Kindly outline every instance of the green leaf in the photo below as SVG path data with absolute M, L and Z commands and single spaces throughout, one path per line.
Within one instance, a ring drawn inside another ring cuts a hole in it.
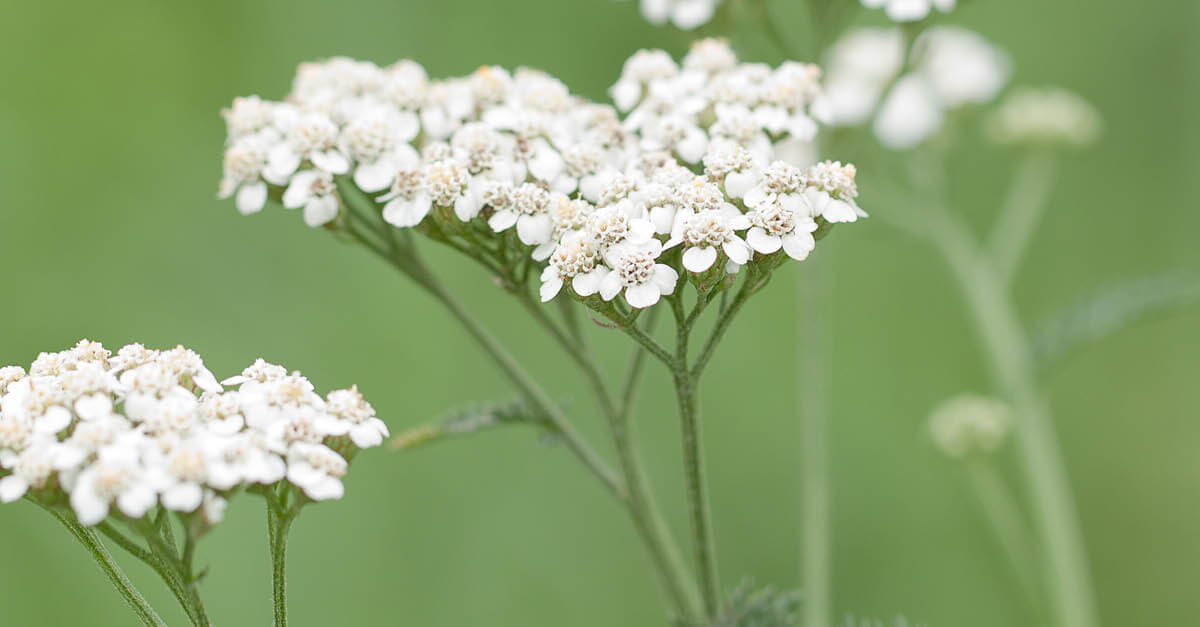
M 756 589 L 753 580 L 746 579 L 730 593 L 727 608 L 724 614 L 713 623 L 713 627 L 792 627 L 800 625 L 799 611 L 803 596 L 799 590 L 782 591 L 771 585 Z
M 1045 369 L 1059 362 L 1070 352 L 1085 344 L 1097 341 L 1118 331 L 1149 315 L 1200 302 L 1200 278 L 1194 275 L 1173 275 L 1140 278 L 1109 286 L 1045 322 L 1034 336 L 1034 354 L 1039 367 Z
M 513 424 L 531 424 L 545 429 L 548 435 L 552 435 L 553 425 L 546 417 L 522 399 L 511 401 L 478 404 L 455 410 L 438 420 L 409 430 L 399 434 L 391 440 L 391 448 L 395 450 L 407 449 L 445 439 L 468 436 L 478 432 Z

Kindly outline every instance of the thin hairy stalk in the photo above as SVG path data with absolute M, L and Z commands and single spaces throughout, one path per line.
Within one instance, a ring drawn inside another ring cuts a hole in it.
M 411 251 L 405 255 L 394 254 L 376 244 L 351 227 L 347 231 L 363 245 L 428 292 L 452 314 L 517 387 L 527 400 L 546 416 L 553 426 L 557 436 L 563 440 L 569 450 L 612 492 L 621 500 L 625 499 L 624 491 L 615 473 L 608 465 L 590 446 L 566 419 L 562 411 L 514 358 L 466 309 L 420 261 Z
M 736 295 L 721 311 L 712 331 L 695 363 L 692 367 L 688 377 L 695 380 L 699 379 L 732 321 L 756 288 L 756 281 L 753 274 L 744 279 L 741 287 Z M 686 361 L 681 364 L 686 369 Z
M 166 627 L 166 624 L 137 590 L 119 567 L 94 531 L 83 526 L 71 518 L 50 507 L 41 506 L 56 518 L 87 550 L 105 576 L 136 615 L 141 623 L 148 627 Z
M 626 417 L 629 413 L 634 403 L 639 386 L 647 352 L 643 347 L 637 346 L 632 352 L 625 376 L 618 408 L 619 414 Z M 650 311 L 644 324 L 644 331 L 648 334 L 652 333 L 657 322 L 657 318 L 660 310 L 656 308 Z
M 801 343 L 799 355 L 798 407 L 804 441 L 803 468 L 803 551 L 802 559 L 805 600 L 805 625 L 812 627 L 832 625 L 830 556 L 831 538 L 829 521 L 830 499 L 828 426 L 830 413 L 829 388 L 832 354 L 830 326 L 832 302 L 832 279 L 831 256 L 810 261 L 799 286 Z
M 273 626 L 278 627 L 286 627 L 287 623 L 286 576 L 286 557 L 288 533 L 295 515 L 290 512 L 281 512 L 269 502 L 267 508 L 268 537 L 272 566 L 272 576 Z
M 466 310 L 419 261 L 411 251 L 402 257 L 395 249 L 387 250 L 351 226 L 349 230 L 352 237 L 415 281 L 446 306 L 510 377 L 533 404 L 546 414 L 568 446 L 605 484 L 627 508 L 673 605 L 682 616 L 689 619 L 698 612 L 698 597 L 653 497 L 625 425 L 626 414 L 617 408 L 600 372 L 589 352 L 582 349 L 581 339 L 570 338 L 526 294 L 514 292 L 520 302 L 578 365 L 591 385 L 612 432 L 622 469 L 623 482 L 584 441 L 562 416 L 561 411 L 486 330 L 467 314 Z M 360 211 L 352 215 L 361 222 L 364 218 Z M 576 338 L 581 338 L 581 332 L 575 328 Z
M 1052 154 L 1046 151 L 1035 151 L 1025 156 L 1018 165 L 989 242 L 989 251 L 998 277 L 1002 284 L 1010 284 L 1026 251 L 1049 198 L 1055 174 L 1055 160 Z
M 703 451 L 703 440 L 694 378 L 689 374 L 678 372 L 673 376 L 681 422 L 684 474 L 690 523 L 693 534 L 693 549 L 707 618 L 714 618 L 720 613 L 721 601 L 721 589 L 717 566 L 717 556 L 712 524 Z
M 157 555 L 139 546 L 136 542 L 122 534 L 106 522 L 97 525 L 97 529 L 123 549 L 147 565 L 159 576 L 188 615 L 190 621 L 195 622 L 195 615 L 191 608 L 191 600 L 183 585 L 169 565 L 157 557 Z
M 995 468 L 987 459 L 968 463 L 967 473 L 973 493 L 979 502 L 983 516 L 991 528 L 1012 569 L 1015 576 L 1032 610 L 1041 615 L 1043 606 L 1038 587 L 1039 576 L 1032 552 L 1033 544 L 1020 508 L 1015 497 Z
M 678 613 L 689 624 L 705 614 L 700 595 L 684 563 L 650 487 L 650 483 L 642 466 L 635 441 L 629 429 L 629 420 L 646 350 L 638 346 L 631 360 L 620 403 L 607 414 L 609 427 L 625 479 L 629 497 L 627 505 L 636 528 L 646 546 L 662 584 L 669 594 Z M 656 313 L 652 310 L 646 322 L 646 331 L 652 330 Z
M 193 625 L 197 627 L 208 627 L 211 623 L 208 619 L 197 590 L 188 581 L 190 575 L 185 572 L 183 564 L 179 557 L 173 540 L 170 536 L 169 520 L 164 526 L 165 516 L 161 516 L 156 522 L 133 521 L 130 526 L 147 541 L 153 561 L 148 563 L 163 580 L 177 600 Z
M 681 423 L 681 440 L 683 456 L 685 486 L 694 555 L 706 618 L 713 619 L 721 612 L 721 589 L 717 565 L 717 554 L 713 531 L 703 450 L 703 441 L 696 386 L 697 378 L 688 369 L 688 352 L 691 330 L 688 318 L 684 315 L 681 295 L 677 294 L 669 300 L 676 320 L 676 348 L 672 373 Z M 699 295 L 696 307 L 701 308 L 704 299 Z
M 1047 405 L 1038 388 L 1030 341 L 1022 327 L 1004 282 L 969 232 L 946 208 L 935 201 L 931 207 L 931 237 L 943 254 L 964 295 L 975 331 L 981 340 L 995 386 L 1008 398 L 1014 409 L 1016 439 L 1021 455 L 1023 472 L 1032 503 L 1038 532 L 1046 549 L 1044 569 L 1045 582 L 1053 591 L 1055 623 L 1064 627 L 1093 627 L 1098 623 L 1086 552 L 1067 472 Z

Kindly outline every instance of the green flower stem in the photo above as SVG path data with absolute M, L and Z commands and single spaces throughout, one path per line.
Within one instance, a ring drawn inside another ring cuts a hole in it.
M 1044 580 L 1053 593 L 1054 624 L 1064 627 L 1095 627 L 1098 623 L 1087 557 L 1066 469 L 1047 404 L 1037 385 L 1031 344 L 1021 325 L 1004 280 L 994 262 L 982 250 L 965 226 L 938 200 L 945 197 L 943 186 L 936 183 L 945 175 L 940 165 L 925 173 L 926 183 L 934 179 L 930 192 L 931 238 L 945 258 L 963 293 L 976 331 L 984 348 L 995 385 L 1008 398 L 1014 409 L 1016 439 L 1021 455 L 1023 473 L 1032 502 L 1038 532 L 1045 550 Z
M 270 496 L 268 500 L 267 509 L 268 537 L 272 566 L 272 576 L 273 626 L 278 627 L 286 627 L 287 623 L 286 579 L 286 557 L 288 534 L 291 525 L 295 517 L 294 511 L 282 511 Z
M 140 622 L 147 627 L 166 627 L 166 624 L 137 590 L 121 570 L 94 531 L 81 525 L 71 517 L 52 508 L 44 506 L 42 507 L 56 518 L 88 551 L 105 576 L 137 616 Z
M 968 463 L 967 472 L 973 493 L 978 500 L 984 517 L 992 529 L 1002 550 L 1007 558 L 1031 608 L 1040 615 L 1044 609 L 1038 585 L 1039 574 L 1032 553 L 1033 542 L 1016 499 L 990 460 L 975 460 Z
M 568 315 L 567 322 L 568 332 L 564 333 L 527 293 L 510 289 L 535 320 L 541 324 L 579 367 L 592 388 L 608 423 L 620 463 L 620 478 L 600 459 L 567 422 L 559 409 L 488 332 L 470 317 L 463 305 L 457 301 L 419 260 L 411 247 L 382 246 L 349 224 L 350 235 L 427 290 L 447 307 L 532 402 L 548 416 L 573 452 L 601 479 L 627 508 L 676 612 L 688 622 L 702 613 L 699 597 L 651 491 L 628 427 L 630 403 L 627 399 L 618 407 L 609 391 L 597 364 L 583 342 L 581 332 Z M 653 354 L 670 362 L 671 357 L 628 318 L 620 317 L 621 326 Z M 352 209 L 347 215 L 353 222 L 366 223 L 365 210 L 355 208 L 356 203 L 346 203 Z M 394 239 L 391 234 L 372 224 L 366 224 L 367 229 L 382 238 Z M 495 273 L 495 265 L 486 265 Z
M 156 522 L 136 521 L 131 523 L 132 528 L 147 541 L 152 559 L 147 562 L 164 581 L 188 616 L 190 622 L 197 627 L 207 627 L 211 625 L 191 575 L 182 562 L 174 543 L 169 521 L 163 512 Z M 137 552 L 133 555 L 141 557 Z
M 347 225 L 351 236 L 398 271 L 407 276 L 445 306 L 517 387 L 530 403 L 545 415 L 569 449 L 607 488 L 621 499 L 625 499 L 624 491 L 615 473 L 570 424 L 563 413 L 545 392 L 494 337 L 491 333 L 473 318 L 466 309 L 420 261 L 411 249 L 402 248 L 397 251 L 389 251 L 369 239 L 351 225 Z
M 803 547 L 802 559 L 805 625 L 812 627 L 832 625 L 830 555 L 831 540 L 830 534 L 829 423 L 829 374 L 832 349 L 830 341 L 832 258 L 827 256 L 806 262 L 815 265 L 807 270 L 799 285 L 801 316 L 800 326 L 802 342 L 799 356 L 798 407 L 804 440 L 803 467 Z
M 681 422 L 684 471 L 689 514 L 694 540 L 693 546 L 706 614 L 711 619 L 719 615 L 721 604 L 721 590 L 717 564 L 717 556 L 712 524 L 704 460 L 702 435 L 695 383 L 690 374 L 677 373 L 674 378 L 677 400 Z
M 992 231 L 993 236 L 989 242 L 989 252 L 1000 282 L 1005 285 L 1010 284 L 1027 249 L 1046 206 L 1055 176 L 1056 162 L 1052 153 L 1048 151 L 1034 151 L 1025 156 L 1018 165 L 997 222 Z

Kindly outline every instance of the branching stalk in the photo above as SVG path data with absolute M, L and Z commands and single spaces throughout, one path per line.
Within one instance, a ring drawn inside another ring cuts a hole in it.
M 142 624 L 148 627 L 166 627 L 166 624 L 137 590 L 119 567 L 94 531 L 81 525 L 71 517 L 49 507 L 41 506 L 57 519 L 87 550 L 102 572 L 132 610 Z

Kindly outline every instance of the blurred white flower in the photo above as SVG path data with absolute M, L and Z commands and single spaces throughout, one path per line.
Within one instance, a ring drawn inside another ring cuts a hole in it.
M 860 0 L 864 7 L 874 9 L 883 8 L 888 18 L 897 22 L 909 22 L 918 21 L 926 18 L 934 8 L 944 12 L 949 12 L 955 8 L 956 0 Z
M 988 123 L 989 136 L 995 141 L 1004 144 L 1024 144 L 1063 145 L 1080 147 L 1090 145 L 1098 139 L 1103 125 L 1100 115 L 1093 106 L 1076 94 L 1061 88 L 1049 87 L 1038 88 L 1022 87 L 1013 90 L 991 114 Z
M 971 395 L 962 395 L 943 402 L 931 414 L 929 426 L 933 441 L 944 454 L 954 458 L 963 458 L 974 453 L 990 453 L 996 451 L 1004 442 L 1010 428 L 1011 418 L 1009 405 L 995 399 Z
M 722 0 L 640 0 L 640 9 L 645 19 L 655 25 L 662 25 L 669 21 L 680 29 L 689 30 L 695 29 L 711 20 L 717 7 Z

